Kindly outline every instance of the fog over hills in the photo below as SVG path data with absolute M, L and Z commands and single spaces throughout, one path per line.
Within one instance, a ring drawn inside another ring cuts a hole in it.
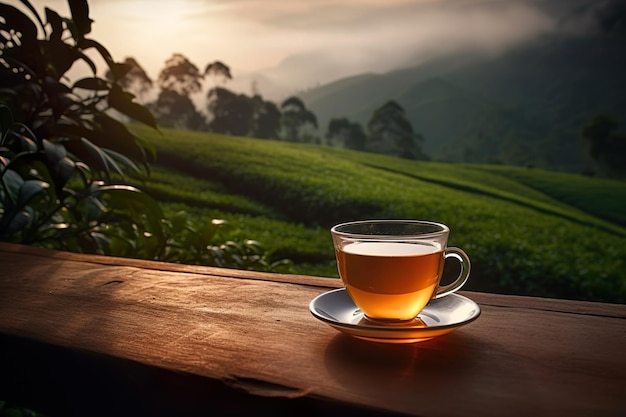
M 625 2 L 586 0 L 529 0 L 525 1 L 470 1 L 465 3 L 474 7 L 447 13 L 448 23 L 468 23 L 460 30 L 449 32 L 448 42 L 434 42 L 439 48 L 405 50 L 404 62 L 392 59 L 378 64 L 396 65 L 400 68 L 377 71 L 376 65 L 362 66 L 365 70 L 300 91 L 285 89 L 288 94 L 298 94 L 318 117 L 323 134 L 330 118 L 343 117 L 366 124 L 373 111 L 392 98 L 405 108 L 415 130 L 424 136 L 423 148 L 433 159 L 454 161 L 511 163 L 571 170 L 584 170 L 590 167 L 579 133 L 581 128 L 596 113 L 610 113 L 626 124 L 626 71 Z M 266 72 L 267 79 L 294 79 L 298 73 L 305 77 L 307 69 L 317 73 L 322 81 L 336 61 L 319 52 L 290 58 L 280 68 Z M 503 18 L 502 32 L 489 28 L 489 35 L 502 35 L 496 42 L 476 31 L 481 20 L 478 16 L 487 19 Z M 462 11 L 473 16 L 455 22 L 454 15 Z M 276 76 L 282 72 L 293 78 Z
M 278 66 L 250 73 L 238 73 L 229 87 L 250 93 L 252 86 L 266 98 L 280 100 L 291 94 L 318 87 L 339 79 L 364 73 L 382 73 L 418 65 L 443 57 L 458 54 L 494 55 L 544 34 L 556 31 L 572 33 L 579 32 L 589 25 L 588 16 L 593 13 L 590 9 L 599 7 L 603 0 L 433 0 L 427 1 L 413 1 L 378 9 L 366 10 L 342 7 L 340 1 L 335 9 L 312 10 L 308 21 L 302 16 L 277 17 L 278 25 L 296 27 L 304 32 L 310 26 L 313 31 L 326 26 L 329 40 L 313 50 L 305 49 L 284 59 Z

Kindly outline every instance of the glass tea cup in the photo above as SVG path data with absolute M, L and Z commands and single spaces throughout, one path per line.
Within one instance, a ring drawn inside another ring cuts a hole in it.
M 468 279 L 471 265 L 469 258 L 463 250 L 455 247 L 446 247 L 450 230 L 446 225 L 429 221 L 407 220 L 367 220 L 344 223 L 333 226 L 331 230 L 340 277 L 350 297 L 368 319 L 388 323 L 399 323 L 415 319 L 431 299 L 445 296 L 460 289 Z M 455 258 L 460 264 L 460 272 L 454 281 L 446 285 L 440 284 L 446 258 Z

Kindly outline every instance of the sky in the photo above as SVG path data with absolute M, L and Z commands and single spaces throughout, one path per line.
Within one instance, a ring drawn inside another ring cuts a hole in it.
M 493 53 L 552 29 L 557 22 L 534 5 L 539 0 L 159 0 L 93 0 L 88 3 L 93 21 L 91 37 L 105 46 L 116 60 L 122 61 L 129 56 L 133 56 L 152 78 L 156 79 L 166 60 L 174 53 L 181 53 L 202 70 L 208 63 L 220 60 L 231 68 L 235 84 L 258 82 L 257 88 L 273 88 L 282 83 L 284 88 L 307 88 L 347 76 L 367 72 L 382 72 L 413 64 L 434 55 L 464 49 Z M 66 0 L 30 0 L 40 12 L 46 5 L 64 16 L 70 16 Z M 17 5 L 17 0 L 8 1 Z

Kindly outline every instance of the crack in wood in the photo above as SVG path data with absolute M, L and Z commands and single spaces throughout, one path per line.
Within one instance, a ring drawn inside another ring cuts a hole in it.
M 294 387 L 284 385 L 249 377 L 244 377 L 230 376 L 230 377 L 223 379 L 224 383 L 233 388 L 243 390 L 250 394 L 268 397 L 276 397 L 297 398 L 307 395 L 308 392 Z
M 111 280 L 109 281 L 104 283 L 100 286 L 105 286 L 113 284 L 120 284 L 124 282 L 123 280 Z

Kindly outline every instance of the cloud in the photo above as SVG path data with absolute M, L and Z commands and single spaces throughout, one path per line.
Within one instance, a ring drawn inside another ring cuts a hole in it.
M 472 48 L 493 51 L 526 39 L 554 27 L 555 22 L 536 8 L 526 2 L 510 0 L 473 1 L 467 0 L 377 1 L 338 1 L 314 0 L 293 2 L 274 0 L 269 2 L 238 1 L 231 4 L 233 15 L 247 16 L 259 30 L 259 39 L 278 44 L 290 53 L 326 50 L 331 54 L 348 51 L 354 56 L 377 55 L 387 60 L 392 56 L 396 62 L 411 55 L 464 48 Z
M 160 0 L 156 2 L 145 0 L 94 0 L 90 6 L 95 23 L 94 36 L 108 47 L 117 59 L 132 55 L 155 77 L 167 58 L 174 52 L 181 52 L 199 66 L 218 59 L 230 66 L 235 79 L 247 72 L 264 70 L 265 78 L 304 87 L 363 72 L 381 72 L 413 64 L 431 56 L 469 50 L 493 53 L 552 29 L 556 22 L 542 4 L 567 4 L 593 0 L 242 0 Z M 32 0 L 41 8 L 46 0 Z M 60 0 L 48 0 L 59 4 Z
M 428 58 L 460 51 L 495 53 L 513 45 L 553 29 L 556 21 L 530 2 L 519 0 L 441 0 L 368 2 L 358 1 L 298 1 L 287 7 L 279 7 L 284 1 L 275 0 L 262 11 L 246 1 L 238 2 L 241 12 L 247 7 L 256 8 L 255 23 L 263 26 L 267 42 L 282 47 L 286 57 L 276 68 L 264 72 L 265 79 L 288 80 L 305 88 L 350 75 L 368 72 L 383 72 L 417 63 Z

